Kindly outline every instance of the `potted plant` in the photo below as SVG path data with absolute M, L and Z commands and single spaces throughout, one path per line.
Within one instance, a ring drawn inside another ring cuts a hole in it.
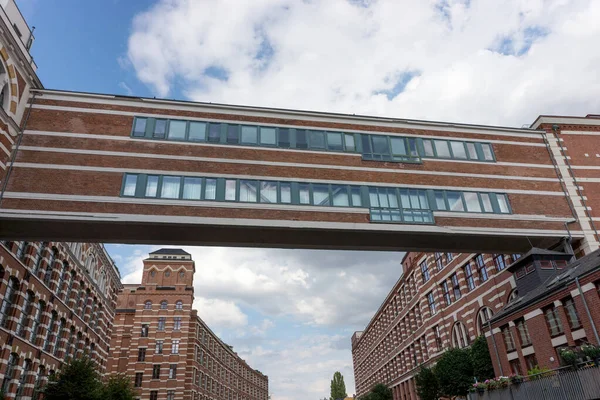
M 473 383 L 473 388 L 474 392 L 476 390 L 479 394 L 483 394 L 485 392 L 487 385 L 483 382 L 478 382 L 474 384 Z
M 560 350 L 560 356 L 564 364 L 564 365 L 569 366 L 576 368 L 578 363 L 579 356 L 576 352 L 568 348 L 565 348 Z
M 600 365 L 600 347 L 590 344 L 585 344 L 581 346 L 581 350 L 584 355 L 592 360 L 593 360 L 596 365 Z
M 523 378 L 522 376 L 517 374 L 514 374 L 510 376 L 510 380 L 512 384 L 519 384 L 523 382 Z
M 496 382 L 497 388 L 503 388 L 508 387 L 510 383 L 510 379 L 508 377 L 502 376 L 497 378 L 496 377 Z

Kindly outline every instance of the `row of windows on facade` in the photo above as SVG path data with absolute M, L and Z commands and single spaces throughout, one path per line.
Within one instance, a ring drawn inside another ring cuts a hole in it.
M 213 400 L 212 396 L 193 391 L 192 394 L 193 399 L 191 400 Z M 249 398 L 245 396 L 239 395 L 236 393 L 226 399 L 224 398 L 222 399 L 229 400 L 248 400 Z M 260 396 L 256 396 L 256 399 L 261 400 L 267 400 L 268 398 L 268 393 L 264 393 Z
M 211 178 L 133 174 L 124 174 L 122 196 L 186 200 L 198 200 L 272 204 L 288 204 L 327 207 L 351 207 L 370 208 L 377 211 L 371 215 L 373 221 L 385 221 L 431 222 L 431 211 L 443 211 L 477 213 L 507 214 L 511 212 L 507 194 L 463 191 L 410 189 L 381 187 L 371 187 L 360 185 L 327 184 L 218 178 Z M 429 221 L 423 221 L 424 217 L 429 217 Z
M 47 369 L 44 365 L 40 365 L 36 371 L 33 370 L 33 364 L 32 360 L 28 358 L 24 359 L 20 375 L 16 377 L 17 368 L 20 362 L 19 354 L 14 353 L 10 353 L 7 361 L 6 368 L 0 389 L 0 393 L 7 394 L 11 381 L 18 379 L 15 399 L 28 398 L 35 400 L 40 399 L 41 393 L 41 388 L 46 384 L 48 377 L 54 375 L 55 370 L 49 370 L 49 375 L 46 374 Z
M 239 380 L 236 379 L 231 388 L 232 382 L 227 380 L 220 382 L 195 368 L 193 370 L 192 382 L 198 387 L 206 391 L 214 393 L 223 397 L 229 397 L 229 393 L 231 393 L 231 398 L 238 398 L 239 394 L 236 391 L 241 391 L 254 397 L 260 398 L 267 393 L 266 387 L 263 389 L 259 389 L 246 384 L 241 384 Z M 223 396 L 223 392 L 227 394 L 227 396 Z
M 206 368 L 210 372 L 216 374 L 219 378 L 227 383 L 247 392 L 253 389 L 252 387 L 238 378 L 238 376 L 231 372 L 221 365 L 207 353 L 205 354 L 197 345 L 195 348 L 195 358 L 196 362 Z M 266 389 L 266 382 L 259 382 L 254 375 L 250 382 L 258 387 Z
M 153 139 L 234 145 L 241 145 L 279 148 L 354 153 L 362 154 L 363 159 L 368 160 L 400 162 L 421 162 L 421 158 L 453 159 L 467 161 L 496 162 L 491 143 L 469 141 L 406 137 L 395 135 L 339 132 L 319 130 L 212 122 L 174 120 L 137 117 L 134 121 L 131 135 L 135 138 L 149 138 Z
M 153 269 L 150 271 L 150 275 L 152 278 L 156 277 L 157 271 Z M 165 278 L 166 277 L 170 277 L 171 272 L 168 268 L 164 273 Z M 179 278 L 183 278 L 185 277 L 185 273 L 184 271 L 180 271 L 179 274 Z
M 164 300 L 160 302 L 160 310 L 164 310 L 168 309 L 168 301 Z M 181 300 L 177 300 L 175 304 L 175 309 L 178 310 L 182 310 L 183 308 L 183 303 Z M 144 303 L 144 309 L 148 310 L 152 309 L 152 301 L 148 300 Z

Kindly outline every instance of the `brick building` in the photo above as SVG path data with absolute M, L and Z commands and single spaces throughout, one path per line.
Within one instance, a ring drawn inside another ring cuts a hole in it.
M 189 253 L 179 249 L 163 249 L 151 253 L 144 263 L 142 282 L 137 285 L 125 284 L 118 297 L 109 367 L 109 372 L 126 372 L 134 381 L 143 399 L 192 400 L 220 399 L 227 400 L 268 400 L 268 377 L 253 369 L 233 351 L 231 347 L 221 341 L 199 317 L 197 311 L 192 309 L 194 296 L 193 281 L 195 265 Z
M 117 293 L 121 286 L 119 272 L 102 245 L 82 243 L 32 242 L 12 242 L 2 241 L 0 247 L 0 390 L 5 393 L 5 398 L 30 399 L 38 388 L 46 382 L 48 375 L 59 369 L 64 361 L 85 352 L 97 363 L 101 372 L 106 370 Z
M 565 347 L 574 348 L 585 343 L 600 344 L 598 333 L 600 329 L 600 249 L 572 262 L 570 255 L 541 249 L 533 249 L 508 268 L 516 282 L 517 296 L 497 314 L 492 317 L 491 322 L 492 333 L 486 332 L 496 375 L 522 374 L 536 365 L 549 368 L 558 368 L 560 364 L 559 350 Z

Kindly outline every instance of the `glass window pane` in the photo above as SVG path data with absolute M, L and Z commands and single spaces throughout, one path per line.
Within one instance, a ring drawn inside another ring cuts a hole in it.
M 240 180 L 240 189 L 239 202 L 257 202 L 257 187 L 258 183 L 256 181 Z
M 479 201 L 478 194 L 473 192 L 464 192 L 463 194 L 466 203 L 466 207 L 468 212 L 482 212 L 481 207 Z
M 446 158 L 450 158 L 450 152 L 449 147 L 447 142 L 443 140 L 434 140 L 435 147 L 437 154 L 438 157 Z
M 258 142 L 258 128 L 255 126 L 242 126 L 241 133 L 241 142 L 245 144 L 257 144 Z
M 141 137 L 145 136 L 145 132 L 147 123 L 147 119 L 145 118 L 136 118 L 135 120 L 133 132 L 133 136 L 136 137 Z
M 451 141 L 450 143 L 452 150 L 452 151 L 454 158 L 465 159 L 467 158 L 465 147 L 463 142 Z
M 202 122 L 190 122 L 189 133 L 189 137 L 188 135 L 189 140 L 194 141 L 205 141 L 206 139 L 206 123 Z
M 220 142 L 221 124 L 215 123 L 210 123 L 209 125 L 208 140 L 210 142 L 216 143 Z
M 497 197 L 500 210 L 501 213 L 510 213 L 510 210 L 508 202 L 507 196 L 503 194 L 497 194 Z
M 155 124 L 153 136 L 155 138 L 164 138 L 166 133 L 166 128 L 167 120 L 163 119 L 155 119 Z
M 183 198 L 185 199 L 200 200 L 202 191 L 202 178 L 190 178 L 186 177 L 184 179 Z
M 481 144 L 482 150 L 483 150 L 484 160 L 488 161 L 492 161 L 494 160 L 493 151 L 490 144 Z
M 327 146 L 329 150 L 339 151 L 343 150 L 342 139 L 342 135 L 341 133 L 333 132 L 327 132 Z
M 435 191 L 434 194 L 436 204 L 436 208 L 439 210 L 447 210 L 446 205 L 444 197 L 444 193 L 441 191 Z
M 277 203 L 277 182 L 273 182 L 263 181 L 260 185 L 260 203 Z
M 169 177 L 167 176 L 162 178 L 161 198 L 179 198 L 180 187 L 181 177 Z
M 225 180 L 225 200 L 230 201 L 235 201 L 236 199 L 236 184 L 237 184 L 236 180 Z
M 387 189 L 387 194 L 389 206 L 391 208 L 398 208 L 398 197 L 395 189 Z
M 417 157 L 419 156 L 417 148 L 416 139 L 410 138 L 408 140 L 409 152 L 412 157 Z
M 260 130 L 260 143 L 266 145 L 275 145 L 276 143 L 276 130 L 275 128 L 267 127 L 261 127 Z
M 372 153 L 371 147 L 371 143 L 370 136 L 368 135 L 360 135 L 362 144 L 362 153 L 364 154 L 368 154 Z
M 426 158 L 427 157 L 434 157 L 433 144 L 434 143 L 430 140 L 423 140 L 423 144 Z
M 282 148 L 289 148 L 290 146 L 290 130 L 286 128 L 282 128 L 278 129 L 278 146 Z
M 388 142 L 388 138 L 385 136 L 372 136 L 371 139 L 372 139 L 373 147 L 373 153 L 376 154 L 382 154 L 389 155 L 390 151 Z
M 493 212 L 493 209 L 489 195 L 490 194 L 484 193 L 482 193 L 480 194 L 483 205 L 484 212 Z
M 402 207 L 403 208 L 407 209 L 411 208 L 409 193 L 407 189 L 400 189 L 400 196 Z
M 350 205 L 347 187 L 346 186 L 338 185 L 332 185 L 332 189 L 333 203 L 334 206 L 348 206 Z
M 283 203 L 291 203 L 291 184 L 289 183 L 281 182 L 280 185 L 280 202 Z
M 324 132 L 320 131 L 309 131 L 310 148 L 313 149 L 325 149 L 325 136 Z
M 355 146 L 355 142 L 354 135 L 352 134 L 345 134 L 344 137 L 346 151 L 354 151 L 356 150 Z
M 406 155 L 407 153 L 405 142 L 406 141 L 402 138 L 391 137 L 390 139 L 392 148 L 392 153 L 395 155 Z
M 462 197 L 460 192 L 456 192 L 448 191 L 446 193 L 450 211 L 464 211 L 464 206 L 462 201 Z
M 146 187 L 145 196 L 148 197 L 156 197 L 157 195 L 158 182 L 159 178 L 158 176 L 147 176 L 147 180 Z
M 137 182 L 137 175 L 135 175 L 127 174 L 125 177 L 125 181 L 124 185 L 123 194 L 125 196 L 134 196 L 135 194 Z
M 420 203 L 420 208 L 423 209 L 429 209 L 429 206 L 427 197 L 425 192 L 420 190 L 418 191 L 418 195 Z
M 240 132 L 239 125 L 233 125 L 229 124 L 228 126 L 227 124 L 227 135 L 226 139 L 227 143 L 232 144 L 238 144 L 239 142 L 239 136 Z
M 206 179 L 205 186 L 205 194 L 204 198 L 207 200 L 215 200 L 216 198 L 216 179 Z
M 389 201 L 386 189 L 380 188 L 377 190 L 378 194 L 378 195 L 380 207 L 385 208 L 389 208 Z
M 313 195 L 314 205 L 319 206 L 330 206 L 329 191 L 329 185 L 323 185 L 313 184 Z
M 299 184 L 299 200 L 300 204 L 310 204 L 309 184 Z
M 362 199 L 359 187 L 351 187 L 351 192 L 352 206 L 359 207 L 363 206 L 362 205 Z
M 168 137 L 169 139 L 178 140 L 184 140 L 186 131 L 187 123 L 186 121 L 171 120 L 169 124 L 169 128 Z
M 478 157 L 475 144 L 473 143 L 466 143 L 469 159 L 475 160 L 479 158 Z
M 369 188 L 369 192 L 370 206 L 373 207 L 380 207 L 379 198 L 378 199 L 377 189 L 375 188 Z
M 308 141 L 307 134 L 306 130 L 301 129 L 297 129 L 296 132 L 296 148 L 301 149 L 307 149 L 308 147 Z

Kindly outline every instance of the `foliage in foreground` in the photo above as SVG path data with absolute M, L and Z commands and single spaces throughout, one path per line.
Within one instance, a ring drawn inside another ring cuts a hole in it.
M 374 386 L 371 391 L 361 397 L 360 400 L 392 400 L 393 396 L 392 395 L 392 391 L 385 385 L 380 383 Z
M 447 350 L 438 361 L 434 369 L 434 373 L 438 380 L 439 384 L 440 394 L 446 397 L 462 396 L 466 396 L 472 385 L 473 379 L 473 367 L 470 353 L 470 349 L 455 349 Z
M 338 371 L 336 371 L 331 381 L 330 400 L 345 399 L 347 396 L 343 375 Z
M 421 366 L 420 370 L 415 376 L 415 382 L 418 396 L 422 400 L 437 400 L 439 397 L 439 386 L 437 378 L 434 373 L 432 369 L 427 367 Z
M 495 374 L 486 338 L 482 335 L 477 337 L 471 346 L 471 358 L 474 374 L 478 381 L 484 381 L 495 377 Z

